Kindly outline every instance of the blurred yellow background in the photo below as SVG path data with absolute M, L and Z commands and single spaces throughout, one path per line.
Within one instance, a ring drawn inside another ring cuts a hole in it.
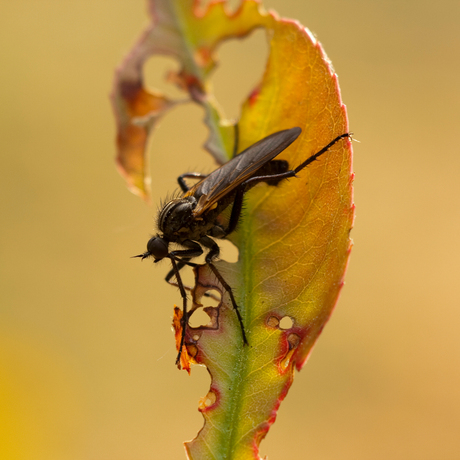
M 94 459 L 121 460 L 184 459 L 182 441 L 191 439 L 203 424 L 196 403 L 208 390 L 207 370 L 194 366 L 191 377 L 175 368 L 174 340 L 170 327 L 173 303 L 180 301 L 179 292 L 162 281 L 168 264 L 141 263 L 129 257 L 142 251 L 153 227 L 156 204 L 150 207 L 127 191 L 114 166 L 114 123 L 108 98 L 115 69 L 148 22 L 144 1 L 122 0 L 112 1 L 2 0 L 0 21 L 1 51 L 0 94 L 1 107 L 0 346 L 0 458 L 41 460 Z M 459 238 L 460 151 L 458 137 L 460 122 L 460 3 L 455 1 L 331 1 L 266 0 L 265 5 L 308 26 L 318 37 L 336 68 L 355 137 L 355 185 L 356 221 L 352 236 L 355 242 L 345 285 L 337 308 L 304 370 L 298 375 L 260 451 L 271 459 L 372 460 L 460 460 L 460 261 Z M 214 163 L 200 147 L 206 137 L 200 109 L 189 105 L 174 110 L 162 121 L 150 149 L 154 204 L 176 188 L 176 176 L 188 170 L 210 171 Z M 267 50 L 263 33 L 258 31 L 246 42 L 229 42 L 221 48 L 221 63 L 214 80 L 217 95 L 229 117 L 238 115 L 239 104 L 261 75 Z M 164 86 L 160 77 L 176 64 L 167 59 L 155 59 L 147 65 L 146 78 L 151 85 Z

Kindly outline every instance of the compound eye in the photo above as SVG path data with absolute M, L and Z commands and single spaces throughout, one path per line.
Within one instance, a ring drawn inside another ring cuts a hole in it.
M 168 251 L 168 244 L 163 238 L 159 237 L 152 237 L 147 244 L 147 252 L 155 258 L 155 259 L 160 260 L 167 256 L 169 252 Z

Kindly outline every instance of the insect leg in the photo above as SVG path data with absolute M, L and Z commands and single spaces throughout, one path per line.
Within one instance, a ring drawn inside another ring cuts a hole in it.
M 203 179 L 207 177 L 209 175 L 195 172 L 191 172 L 189 173 L 185 173 L 181 175 L 177 178 L 178 183 L 181 189 L 184 193 L 188 191 L 189 191 L 190 188 L 186 183 L 184 179 L 187 178 L 199 179 Z
M 240 326 L 243 338 L 244 345 L 248 345 L 248 342 L 245 331 L 242 317 L 235 299 L 233 293 L 232 289 L 228 283 L 227 283 L 213 263 L 212 260 L 219 255 L 220 249 L 218 245 L 215 241 L 208 237 L 204 235 L 199 241 L 210 250 L 206 256 L 206 262 L 216 277 L 228 293 L 230 297 L 233 307 L 236 312 Z
M 181 339 L 178 354 L 176 360 L 176 365 L 180 364 L 180 358 L 185 341 L 186 325 L 188 320 L 187 307 L 187 297 L 185 288 L 180 275 L 180 270 L 183 266 L 191 264 L 188 260 L 202 254 L 203 250 L 199 244 L 192 241 L 186 241 L 185 245 L 190 247 L 190 249 L 180 250 L 170 252 L 168 256 L 170 258 L 172 265 L 172 275 L 170 271 L 167 276 L 167 277 L 171 274 L 170 278 L 174 275 L 183 300 L 183 313 L 181 321 L 182 328 L 181 335 Z
M 234 126 L 234 142 L 232 158 L 236 156 L 238 154 L 239 142 L 239 126 L 237 122 Z
M 190 173 L 185 173 L 179 176 L 177 180 L 179 185 L 181 189 L 184 193 L 189 191 L 190 187 L 186 183 L 184 179 L 188 178 L 197 179 L 204 179 L 209 175 L 193 172 Z M 233 149 L 232 158 L 236 156 L 238 152 L 239 142 L 239 127 L 237 122 L 234 126 L 234 144 Z
M 193 258 L 198 257 L 203 254 L 203 250 L 200 244 L 190 240 L 186 240 L 180 244 L 189 248 L 187 249 L 171 251 L 168 256 L 175 258 L 174 259 L 179 262 L 183 262 L 185 266 L 186 265 L 195 266 L 196 264 L 189 263 L 189 260 Z
M 284 179 L 283 174 L 287 172 L 289 166 L 287 161 L 283 160 L 273 160 L 258 171 L 263 175 L 258 177 L 264 178 L 263 177 L 269 178 L 265 181 L 270 185 L 277 185 L 280 180 Z M 243 202 L 244 193 L 246 193 L 255 183 L 251 185 L 247 181 L 241 185 L 237 189 L 228 226 L 225 232 L 225 236 L 231 233 L 236 229 L 241 213 Z M 280 178 L 280 173 L 282 177 Z
M 175 272 L 174 268 L 171 268 L 171 269 L 167 274 L 165 278 L 166 283 L 170 283 L 171 278 L 172 278 L 175 273 Z M 184 261 L 178 261 L 177 266 L 178 271 L 179 271 L 186 265 Z
M 274 175 L 259 176 L 252 178 L 246 181 L 239 186 L 237 190 L 233 204 L 228 226 L 226 230 L 225 229 L 225 234 L 228 235 L 233 232 L 236 228 L 240 218 L 243 204 L 244 195 L 252 186 L 261 181 L 266 181 L 274 178 L 278 181 L 284 179 L 286 172 Z M 292 171 L 288 171 L 287 173 L 293 173 L 288 176 L 288 178 L 296 174 Z
M 257 176 L 275 176 L 279 174 L 287 172 L 289 169 L 289 163 L 285 160 L 278 160 L 274 159 L 276 160 L 272 160 L 257 171 Z M 266 181 L 268 185 L 274 186 L 278 185 L 278 184 L 281 179 L 275 179 L 269 180 Z
M 189 262 L 190 259 L 186 258 L 182 259 L 176 258 L 178 270 L 180 271 L 185 265 L 193 267 L 197 267 L 199 265 L 197 264 Z M 176 285 L 176 283 L 170 283 L 171 278 L 172 278 L 175 273 L 174 269 L 171 269 L 166 276 L 165 279 L 166 282 Z
M 296 176 L 297 173 L 299 172 L 326 152 L 336 143 L 340 140 L 346 137 L 350 138 L 352 133 L 346 133 L 337 137 L 327 145 L 319 151 L 310 157 L 298 166 L 293 170 L 271 175 L 256 176 L 249 179 L 242 183 L 240 187 L 242 188 L 245 187 L 243 193 L 249 188 L 251 188 L 255 185 L 260 182 L 276 181 L 278 182 L 284 179 Z
M 315 154 L 311 156 L 301 164 L 294 169 L 294 172 L 297 173 L 315 160 L 324 153 L 326 152 L 335 144 L 340 140 L 344 138 L 348 138 L 351 139 L 352 133 L 345 133 L 337 137 Z
M 181 355 L 185 340 L 185 328 L 187 320 L 187 298 L 184 286 L 182 280 L 180 276 L 179 269 L 174 258 L 175 257 L 170 256 L 171 263 L 173 268 L 173 271 L 177 281 L 177 284 L 179 288 L 183 302 L 183 312 L 181 320 L 182 328 L 181 335 L 181 339 L 178 354 L 176 360 L 176 365 L 179 365 Z
M 228 226 L 226 230 L 226 235 L 232 233 L 235 229 L 238 223 L 241 213 L 244 194 L 251 188 L 260 182 L 266 182 L 270 184 L 277 185 L 281 180 L 293 177 L 301 170 L 317 159 L 320 156 L 326 152 L 336 143 L 340 140 L 347 137 L 351 139 L 351 133 L 346 133 L 337 137 L 318 152 L 310 157 L 293 170 L 283 171 L 284 166 L 282 160 L 274 160 L 264 167 L 260 171 L 262 175 L 253 177 L 242 183 L 237 189 Z M 280 164 L 275 164 L 271 167 L 270 164 L 276 161 L 280 161 Z
M 186 265 L 195 268 L 201 266 L 198 264 L 189 262 L 188 259 L 176 259 L 179 271 Z M 178 283 L 173 281 L 171 281 L 171 279 L 174 275 L 174 269 L 171 269 L 165 278 L 165 281 L 170 285 L 178 287 Z M 203 295 L 210 298 L 216 299 L 215 295 L 209 292 L 205 292 Z M 184 289 L 190 291 L 194 288 L 191 287 L 184 284 Z
M 246 188 L 244 184 L 238 187 L 233 204 L 231 213 L 228 227 L 225 231 L 225 234 L 228 235 L 234 231 L 238 223 L 241 213 L 243 202 L 244 193 L 246 192 Z
M 197 267 L 199 265 L 189 261 L 193 258 L 199 256 L 204 252 L 199 244 L 192 242 L 189 243 L 193 243 L 193 248 L 182 250 L 173 251 L 168 255 L 174 258 L 177 263 L 177 268 L 179 272 L 185 265 L 193 267 Z M 170 282 L 171 278 L 177 273 L 173 267 L 165 277 L 165 281 L 173 285 L 178 285 L 178 283 Z

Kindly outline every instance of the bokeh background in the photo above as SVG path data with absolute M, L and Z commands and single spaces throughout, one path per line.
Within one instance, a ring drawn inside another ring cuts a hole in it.
M 1 142 L 0 249 L 0 459 L 42 460 L 93 459 L 122 460 L 185 459 L 182 442 L 192 438 L 203 423 L 196 404 L 209 388 L 207 370 L 195 366 L 191 376 L 174 368 L 175 351 L 170 325 L 173 306 L 180 294 L 161 280 L 168 269 L 129 258 L 142 251 L 153 227 L 156 205 L 149 206 L 128 192 L 114 168 L 114 123 L 108 98 L 115 69 L 148 22 L 143 0 L 83 0 L 76 2 L 53 0 L 1 0 L 0 138 Z M 460 460 L 460 250 L 459 181 L 460 71 L 460 2 L 451 0 L 425 1 L 265 0 L 265 5 L 301 22 L 317 35 L 338 72 L 343 98 L 349 109 L 350 126 L 361 143 L 355 143 L 355 244 L 340 302 L 304 370 L 298 374 L 260 451 L 271 459 Z M 162 122 L 150 147 L 154 204 L 175 188 L 177 176 L 187 170 L 212 170 L 212 160 L 200 147 L 207 136 L 200 109 L 189 105 L 174 110 Z M 245 42 L 230 41 L 221 48 L 221 64 L 213 79 L 217 95 L 228 116 L 238 116 L 239 104 L 261 75 L 267 51 L 264 34 L 258 31 Z M 158 57 L 147 64 L 146 78 L 150 85 L 165 87 L 160 78 L 176 63 Z

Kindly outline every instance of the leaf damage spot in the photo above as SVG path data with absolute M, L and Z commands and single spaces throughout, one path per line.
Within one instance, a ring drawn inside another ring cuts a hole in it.
M 299 344 L 301 339 L 300 336 L 294 333 L 290 333 L 292 334 L 289 334 L 287 339 L 289 344 L 289 348 L 292 349 L 296 348 Z
M 193 300 L 193 304 L 188 314 L 188 326 L 189 330 L 187 335 L 191 340 L 197 335 L 195 331 L 209 329 L 214 330 L 218 329 L 219 310 L 222 304 L 222 294 L 216 287 L 209 285 L 205 285 L 198 282 L 198 278 L 196 278 L 196 285 L 192 290 Z
M 174 305 L 174 311 L 173 320 L 172 324 L 175 335 L 176 349 L 179 350 L 181 341 L 182 325 L 182 320 L 183 314 L 181 309 Z M 189 353 L 187 348 L 184 344 L 181 351 L 180 361 L 178 364 L 179 369 L 185 369 L 190 375 L 191 368 L 191 364 L 194 359 Z
M 186 344 L 186 346 L 187 352 L 191 360 L 194 360 L 191 362 L 194 362 L 196 357 L 198 353 L 198 348 L 195 344 L 191 343 L 193 344 Z M 198 340 L 200 337 L 201 336 L 198 336 Z
M 294 325 L 294 320 L 289 316 L 283 316 L 285 317 L 281 318 L 279 325 L 279 328 L 283 330 L 291 329 Z
M 185 287 L 192 293 L 192 305 L 186 314 L 186 321 L 182 322 L 183 316 L 183 311 L 175 305 L 174 309 L 173 322 L 173 329 L 175 333 L 176 348 L 178 352 L 181 343 L 182 331 L 184 324 L 186 328 L 185 339 L 181 352 L 180 361 L 178 364 L 178 369 L 185 369 L 190 375 L 191 369 L 191 364 L 201 363 L 201 358 L 198 356 L 200 351 L 198 343 L 202 337 L 204 332 L 208 330 L 217 331 L 219 328 L 219 321 L 220 309 L 222 306 L 222 293 L 220 285 L 216 285 L 210 280 L 205 284 L 200 278 L 199 274 L 200 270 L 206 268 L 206 264 L 194 268 L 195 276 L 195 284 L 193 288 Z
M 218 307 L 221 302 L 222 298 L 221 294 L 218 290 L 214 289 L 209 289 L 203 293 L 204 300 L 206 301 L 206 307 Z
M 288 369 L 292 363 L 292 359 L 300 344 L 302 339 L 301 335 L 293 331 L 293 329 L 300 333 L 299 327 L 295 327 L 295 319 L 290 316 L 283 316 L 276 314 L 272 314 L 267 318 L 266 323 L 267 326 L 272 329 L 276 329 L 280 331 L 280 354 L 276 360 L 280 373 L 284 374 Z
M 192 312 L 192 313 L 188 320 L 188 325 L 193 328 L 205 327 L 209 325 L 210 323 L 210 316 L 204 311 L 204 307 L 200 307 L 196 309 Z
M 269 317 L 268 318 L 266 322 L 267 326 L 271 328 L 277 328 L 283 330 L 288 330 L 293 328 L 294 326 L 294 320 L 291 316 L 286 316 L 280 317 L 273 315 Z
M 195 62 L 201 67 L 206 67 L 212 64 L 212 53 L 209 47 L 200 47 L 195 51 L 194 56 Z
M 288 350 L 284 357 L 279 361 L 279 367 L 282 372 L 286 371 L 289 367 L 291 363 L 292 358 L 301 340 L 300 336 L 294 333 L 290 333 L 287 338 Z
M 251 92 L 248 98 L 248 101 L 250 106 L 254 106 L 258 99 L 260 94 L 260 88 L 258 87 Z
M 278 328 L 280 323 L 280 320 L 275 316 L 270 316 L 267 321 L 267 326 L 271 328 Z
M 208 410 L 213 406 L 214 406 L 217 400 L 217 395 L 215 391 L 211 390 L 210 390 L 205 397 L 201 398 L 199 402 L 198 408 L 200 412 L 204 412 Z

